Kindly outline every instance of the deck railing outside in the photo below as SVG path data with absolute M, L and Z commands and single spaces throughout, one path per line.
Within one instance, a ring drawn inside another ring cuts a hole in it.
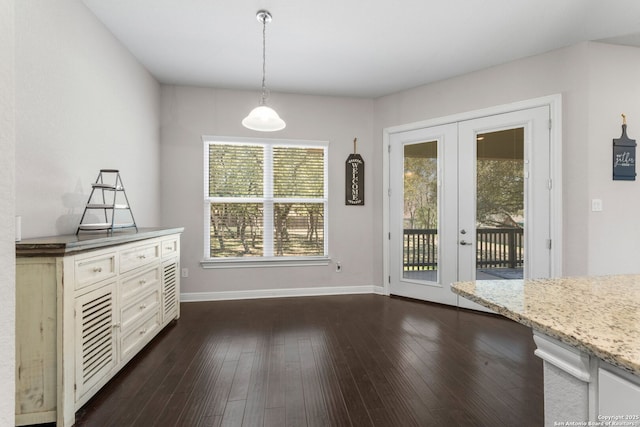
M 476 245 L 477 257 L 476 264 L 478 268 L 515 268 L 522 267 L 524 262 L 524 241 L 523 228 L 477 228 L 476 233 Z M 438 237 L 436 229 L 404 229 L 404 271 L 410 271 L 433 270 L 437 269 Z

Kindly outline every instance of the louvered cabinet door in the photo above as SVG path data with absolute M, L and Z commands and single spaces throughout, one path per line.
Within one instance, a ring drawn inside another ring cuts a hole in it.
M 179 300 L 180 292 L 178 268 L 178 261 L 174 259 L 163 263 L 162 278 L 162 298 L 163 324 L 179 317 Z
M 117 326 L 116 313 L 116 280 L 76 298 L 75 302 L 76 344 L 76 381 L 75 386 L 76 402 L 82 400 L 86 393 L 90 392 L 94 386 L 101 387 L 117 364 L 116 339 L 115 330 Z

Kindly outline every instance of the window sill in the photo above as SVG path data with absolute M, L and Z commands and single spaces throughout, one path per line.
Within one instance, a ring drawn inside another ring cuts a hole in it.
M 330 265 L 330 258 L 326 257 L 274 257 L 272 258 L 250 259 L 226 259 L 222 260 L 210 259 L 205 259 L 200 262 L 201 267 L 205 269 L 241 268 L 286 267 L 324 266 Z

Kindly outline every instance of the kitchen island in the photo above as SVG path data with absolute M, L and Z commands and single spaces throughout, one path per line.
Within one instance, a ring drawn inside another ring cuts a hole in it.
M 499 314 L 532 328 L 537 349 L 535 354 L 544 360 L 545 404 L 545 426 L 576 425 L 604 425 L 640 426 L 640 275 L 611 276 L 526 280 L 494 280 L 456 283 L 452 285 L 452 292 L 491 309 Z

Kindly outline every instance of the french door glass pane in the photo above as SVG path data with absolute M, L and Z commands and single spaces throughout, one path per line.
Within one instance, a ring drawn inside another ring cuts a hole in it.
M 481 280 L 510 279 L 519 279 L 523 278 L 524 258 L 524 231 L 525 223 L 524 200 L 524 128 L 515 128 L 506 130 L 481 134 L 477 134 L 476 193 L 476 240 L 477 244 L 476 279 Z
M 437 281 L 438 262 L 438 141 L 430 141 L 413 144 L 404 145 L 404 180 L 403 253 L 403 278 L 416 280 Z

